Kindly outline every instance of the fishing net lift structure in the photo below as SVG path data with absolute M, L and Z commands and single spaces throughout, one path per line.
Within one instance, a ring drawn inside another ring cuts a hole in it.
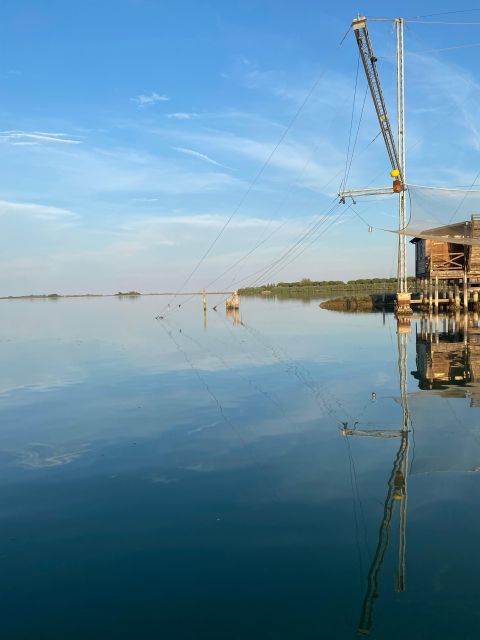
M 410 314 L 412 304 L 423 304 L 438 310 L 440 304 L 447 304 L 452 307 L 468 309 L 470 297 L 474 307 L 478 309 L 478 298 L 480 285 L 480 190 L 474 190 L 476 179 L 468 189 L 450 189 L 413 185 L 407 181 L 406 168 L 404 85 L 404 18 L 394 18 L 396 34 L 397 74 L 397 140 L 394 135 L 387 110 L 377 65 L 378 59 L 374 53 L 365 16 L 359 16 L 353 20 L 351 27 L 354 33 L 372 100 L 391 167 L 392 186 L 387 187 L 345 190 L 349 165 L 353 157 L 349 159 L 350 141 L 348 146 L 345 176 L 338 195 L 341 203 L 345 204 L 348 197 L 354 202 L 358 196 L 383 196 L 398 195 L 398 224 L 396 229 L 383 229 L 398 234 L 397 287 L 396 314 Z M 408 288 L 407 277 L 406 240 L 408 235 L 414 237 L 411 241 L 415 246 L 415 276 L 420 285 L 421 300 L 412 300 Z M 407 213 L 408 201 L 410 205 L 409 217 Z M 438 293 L 442 285 L 442 298 Z M 368 224 L 370 232 L 373 225 Z M 353 111 L 355 107 L 355 93 Z

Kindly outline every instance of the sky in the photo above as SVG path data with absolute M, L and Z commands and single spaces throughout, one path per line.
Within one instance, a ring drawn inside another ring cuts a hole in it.
M 395 276 L 397 236 L 378 230 L 396 227 L 396 200 L 360 201 L 354 208 L 329 210 L 344 176 L 348 141 L 355 139 L 366 88 L 361 68 L 355 92 L 358 53 L 352 32 L 339 44 L 358 10 L 370 17 L 385 17 L 385 3 L 369 3 L 265 0 L 100 0 L 5 0 L 0 11 L 0 155 L 0 295 L 89 292 L 199 290 L 251 285 L 265 273 L 265 281 Z M 439 0 L 428 2 L 404 2 L 406 63 L 407 179 L 415 185 L 471 186 L 480 168 L 480 70 L 480 25 L 437 24 L 433 22 L 480 22 L 480 11 L 420 17 L 463 9 Z M 371 101 L 367 94 L 347 183 L 348 188 L 389 185 L 389 162 L 379 132 Z M 369 23 L 392 124 L 396 125 L 395 70 L 395 36 L 392 21 Z M 283 267 L 274 264 L 315 220 L 323 220 L 317 239 Z M 188 278 L 230 216 L 231 222 L 193 276 Z

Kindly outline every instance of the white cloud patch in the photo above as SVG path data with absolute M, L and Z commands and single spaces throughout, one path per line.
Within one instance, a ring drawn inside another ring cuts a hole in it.
M 213 165 L 228 169 L 229 168 L 213 159 L 207 155 L 189 148 L 179 147 L 171 147 L 175 150 L 179 152 L 196 158 L 209 163 Z
M 198 115 L 197 113 L 181 112 L 176 112 L 172 113 L 166 114 L 166 117 L 170 119 L 183 120 L 191 120 L 197 117 Z
M 130 100 L 136 103 L 139 108 L 144 108 L 156 104 L 156 103 L 170 101 L 168 96 L 158 94 L 158 93 L 153 92 L 149 94 L 140 94 Z
M 78 218 L 77 214 L 70 210 L 53 206 L 46 205 L 35 203 L 24 203 L 0 200 L 0 216 L 26 216 L 48 221 L 72 221 Z
M 81 144 L 81 141 L 62 133 L 55 133 L 39 131 L 34 131 L 30 132 L 18 130 L 11 130 L 7 131 L 0 131 L 0 141 L 16 145 L 27 145 L 50 144 L 61 144 L 76 145 Z

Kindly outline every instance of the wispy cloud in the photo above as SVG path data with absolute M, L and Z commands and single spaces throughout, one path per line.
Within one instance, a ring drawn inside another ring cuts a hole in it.
M 140 94 L 130 100 L 136 103 L 139 108 L 144 108 L 152 105 L 156 103 L 170 101 L 168 96 L 158 94 L 158 93 L 153 92 L 149 94 Z
M 275 178 L 281 176 L 275 170 L 282 172 L 282 181 L 285 173 L 293 177 L 297 176 L 299 184 L 313 190 L 323 192 L 323 186 L 340 168 L 344 157 L 340 150 L 326 137 L 318 138 L 314 147 L 310 141 L 300 142 L 293 140 L 283 143 L 269 159 L 269 176 Z M 186 136 L 185 139 L 217 150 L 219 153 L 245 157 L 261 164 L 270 156 L 274 143 L 219 131 L 209 131 L 209 132 Z
M 175 215 L 145 216 L 141 218 L 135 218 L 124 224 L 121 228 L 122 231 L 130 231 L 148 228 L 149 234 L 153 229 L 173 225 L 178 225 L 190 227 L 217 228 L 221 228 L 225 223 L 225 215 L 211 214 L 192 214 L 188 215 Z M 261 227 L 265 227 L 266 223 L 265 219 L 256 217 L 242 217 L 232 221 L 230 225 L 230 229 L 247 229 Z
M 72 221 L 78 218 L 77 214 L 70 210 L 53 206 L 46 205 L 35 203 L 25 203 L 0 200 L 0 216 L 27 216 L 36 218 L 41 220 L 52 221 Z
M 183 120 L 191 120 L 197 117 L 198 115 L 197 113 L 189 112 L 176 112 L 172 113 L 166 114 L 166 117 L 170 119 Z
M 179 152 L 196 158 L 209 163 L 216 166 L 229 169 L 230 168 L 218 162 L 207 155 L 189 148 L 179 147 L 171 147 L 175 150 Z
M 17 130 L 10 130 L 8 131 L 0 131 L 0 141 L 6 142 L 16 145 L 55 144 L 81 144 L 80 140 L 70 137 L 63 133 L 54 133 L 38 131 L 32 131 L 32 132 Z

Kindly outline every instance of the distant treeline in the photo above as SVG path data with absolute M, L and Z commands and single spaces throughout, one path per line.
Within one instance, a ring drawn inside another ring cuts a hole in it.
M 338 280 L 312 280 L 308 278 L 304 278 L 300 281 L 294 282 L 288 282 L 268 283 L 262 286 L 239 289 L 239 294 L 245 295 L 272 292 L 273 293 L 287 291 L 294 292 L 292 291 L 333 290 L 344 291 L 369 290 L 395 291 L 397 286 L 397 278 L 365 278 L 346 281 Z M 409 290 L 415 290 L 416 280 L 414 277 L 408 277 L 408 286 Z

